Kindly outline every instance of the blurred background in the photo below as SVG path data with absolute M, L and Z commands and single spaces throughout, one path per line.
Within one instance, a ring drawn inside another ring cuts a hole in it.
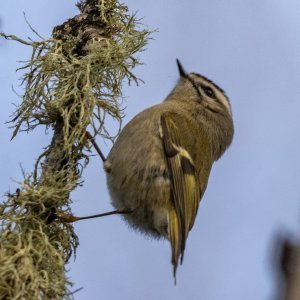
M 124 86 L 126 111 L 125 124 L 136 114 L 145 108 L 162 101 L 176 83 L 178 75 L 175 59 L 179 58 L 187 71 L 197 72 L 211 79 L 223 88 L 231 100 L 235 125 L 235 137 L 231 147 L 213 168 L 206 193 L 201 203 L 195 225 L 189 237 L 183 265 L 178 270 L 176 287 L 173 283 L 169 244 L 165 241 L 151 240 L 133 231 L 117 216 L 80 222 L 74 226 L 81 242 L 75 260 L 69 264 L 69 276 L 75 288 L 84 288 L 74 295 L 76 300 L 97 299 L 164 299 L 247 300 L 274 299 L 278 292 L 280 276 L 276 271 L 277 238 L 287 235 L 297 239 L 299 234 L 300 166 L 300 22 L 300 2 L 296 0 L 281 1 L 277 0 L 192 0 L 188 1 L 166 0 L 160 2 L 126 0 L 131 12 L 136 12 L 148 29 L 157 29 L 145 52 L 139 55 L 145 64 L 136 69 L 136 74 L 144 80 L 145 84 Z M 14 192 L 22 178 L 21 167 L 30 173 L 33 169 L 34 161 L 50 141 L 52 134 L 41 127 L 30 134 L 21 133 L 12 141 L 8 121 L 16 103 L 21 101 L 13 92 L 12 85 L 21 95 L 20 79 L 21 73 L 15 71 L 31 54 L 29 48 L 12 41 L 0 40 L 0 59 L 1 105 L 0 190 L 3 196 L 6 191 Z M 24 20 L 23 11 L 31 24 L 42 36 L 49 37 L 54 26 L 78 13 L 74 1 L 48 0 L 40 1 L 0 0 L 0 30 L 8 34 L 14 34 L 22 38 L 35 37 Z M 81 216 L 112 210 L 101 160 L 94 156 L 84 174 L 84 185 L 72 194 L 74 214 Z M 111 145 L 98 139 L 104 153 L 108 153 Z

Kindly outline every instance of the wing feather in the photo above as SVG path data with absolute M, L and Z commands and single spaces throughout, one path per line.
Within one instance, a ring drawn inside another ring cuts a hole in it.
M 188 151 L 184 147 L 179 135 L 179 123 L 178 126 L 170 115 L 163 115 L 161 118 L 161 131 L 165 155 L 171 176 L 172 198 L 175 211 L 176 222 L 174 222 L 174 213 L 170 213 L 169 220 L 169 237 L 172 249 L 172 261 L 174 268 L 174 277 L 180 257 L 182 262 L 187 238 L 188 234 L 194 223 L 198 208 L 200 199 L 200 194 L 198 180 L 194 163 Z M 180 236 L 175 237 L 176 234 Z M 177 226 L 177 228 L 172 227 Z

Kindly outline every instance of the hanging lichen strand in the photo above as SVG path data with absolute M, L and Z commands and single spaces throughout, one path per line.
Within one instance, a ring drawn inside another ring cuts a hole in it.
M 108 139 L 113 139 L 113 135 L 106 129 L 105 116 L 109 115 L 120 123 L 122 116 L 120 104 L 121 94 L 121 85 L 124 80 L 139 81 L 130 71 L 140 62 L 135 54 L 142 50 L 146 44 L 150 31 L 139 29 L 140 25 L 134 14 L 130 15 L 126 6 L 115 0 L 85 0 L 77 4 L 81 13 L 63 24 L 54 28 L 52 38 L 36 42 L 26 41 L 12 35 L 0 34 L 7 39 L 14 40 L 32 47 L 32 57 L 22 68 L 25 73 L 23 80 L 25 91 L 22 102 L 15 112 L 12 122 L 14 129 L 13 138 L 21 131 L 29 131 L 42 124 L 53 129 L 53 137 L 50 144 L 37 160 L 32 174 L 24 175 L 25 179 L 16 193 L 8 194 L 5 202 L 0 205 L 0 299 L 54 299 L 71 298 L 70 283 L 66 275 L 66 264 L 78 245 L 78 241 L 72 225 L 61 222 L 57 217 L 58 212 L 70 212 L 70 193 L 80 184 L 82 167 L 89 161 L 83 151 L 87 144 L 85 137 L 87 126 L 94 136 L 98 134 Z

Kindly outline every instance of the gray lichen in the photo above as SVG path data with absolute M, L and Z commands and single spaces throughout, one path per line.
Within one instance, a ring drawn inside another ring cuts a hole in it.
M 24 176 L 24 180 L 15 194 L 8 194 L 6 200 L 0 206 L 0 299 L 59 299 L 72 297 L 70 290 L 70 282 L 66 275 L 66 264 L 78 246 L 79 242 L 72 225 L 65 223 L 57 217 L 58 213 L 71 213 L 71 203 L 70 194 L 81 182 L 81 175 L 83 168 L 88 162 L 88 157 L 84 150 L 89 146 L 85 136 L 88 127 L 94 136 L 99 135 L 112 141 L 115 137 L 107 130 L 105 120 L 108 115 L 120 123 L 122 118 L 122 84 L 124 80 L 138 82 L 139 80 L 131 71 L 140 62 L 136 54 L 144 49 L 150 34 L 148 30 L 140 29 L 141 25 L 135 15 L 129 14 L 127 6 L 115 0 L 85 0 L 77 4 L 81 13 L 63 24 L 54 28 L 51 38 L 38 41 L 25 40 L 12 35 L 0 34 L 4 38 L 14 40 L 32 48 L 32 56 L 20 69 L 24 70 L 23 83 L 25 90 L 22 102 L 17 108 L 11 121 L 14 129 L 13 138 L 21 131 L 28 132 L 41 125 L 53 128 L 53 137 L 51 143 L 37 160 L 32 174 Z

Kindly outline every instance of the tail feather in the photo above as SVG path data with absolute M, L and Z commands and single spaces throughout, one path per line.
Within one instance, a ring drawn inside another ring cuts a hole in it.
M 181 255 L 182 256 L 183 256 L 182 245 L 183 244 L 181 228 L 179 219 L 177 216 L 175 209 L 174 208 L 170 210 L 169 215 L 169 222 L 168 226 L 169 230 L 169 238 L 171 246 L 172 254 L 172 260 L 171 260 L 173 267 L 173 274 L 175 283 L 176 285 L 176 274 L 178 263 Z

